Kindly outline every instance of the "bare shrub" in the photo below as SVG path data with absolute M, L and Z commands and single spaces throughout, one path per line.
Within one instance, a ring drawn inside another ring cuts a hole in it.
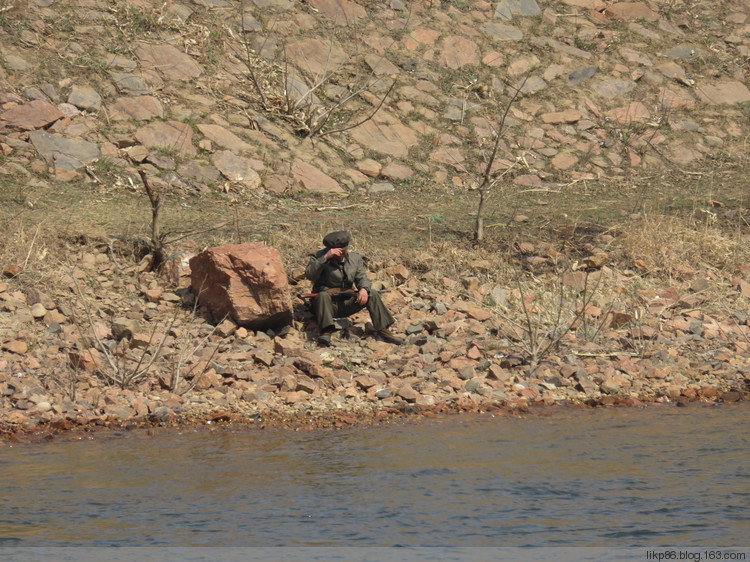
M 124 338 L 109 345 L 99 337 L 89 302 L 83 293 L 77 280 L 73 277 L 75 291 L 80 304 L 84 310 L 90 331 L 85 334 L 79 324 L 80 339 L 86 347 L 90 347 L 91 341 L 95 342 L 95 349 L 103 355 L 104 360 L 98 367 L 99 372 L 108 383 L 115 384 L 123 389 L 131 388 L 143 380 L 150 372 L 154 364 L 161 354 L 169 332 L 177 317 L 178 308 L 166 326 L 160 338 L 156 336 L 159 324 L 155 323 L 147 343 L 140 351 L 132 350 L 128 339 Z
M 264 111 L 267 115 L 279 117 L 292 125 L 296 134 L 312 139 L 343 132 L 357 127 L 372 119 L 382 107 L 396 84 L 395 78 L 383 95 L 375 96 L 371 91 L 376 80 L 374 70 L 367 74 L 346 64 L 338 68 L 331 62 L 334 42 L 330 40 L 328 58 L 324 69 L 316 73 L 293 69 L 286 58 L 279 62 L 266 60 L 251 46 L 251 39 L 256 33 L 244 27 L 245 1 L 239 3 L 239 13 L 242 26 L 239 39 L 244 50 L 240 57 L 246 68 L 251 92 L 240 93 L 243 98 Z M 308 76 L 300 78 L 297 73 Z M 378 100 L 370 105 L 373 98 Z
M 518 316 L 513 317 L 508 314 L 504 315 L 505 319 L 513 325 L 520 337 L 520 342 L 528 361 L 530 374 L 534 372 L 542 360 L 558 347 L 566 335 L 574 332 L 586 314 L 588 307 L 592 303 L 601 280 L 601 276 L 590 286 L 587 272 L 584 288 L 579 299 L 578 295 L 572 295 L 567 292 L 562 281 L 562 273 L 556 278 L 557 291 L 547 289 L 535 290 L 533 282 L 523 281 L 519 275 L 515 281 L 520 297 L 516 305 L 520 310 Z

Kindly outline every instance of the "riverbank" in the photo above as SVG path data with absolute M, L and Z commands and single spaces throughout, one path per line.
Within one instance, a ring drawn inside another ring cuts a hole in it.
M 556 2 L 404 2 L 310 1 L 157 3 L 143 1 L 134 6 L 35 1 L 0 4 L 0 427 L 10 436 L 114 426 L 205 423 L 214 420 L 318 420 L 315 425 L 425 412 L 520 411 L 538 406 L 744 400 L 750 375 L 750 232 L 747 143 L 750 103 L 748 16 L 729 2 L 706 5 L 563 0 Z M 253 332 L 227 321 L 214 326 L 186 288 L 184 258 L 207 247 L 261 240 L 281 254 L 296 302 L 294 324 L 277 332 Z M 330 348 L 317 347 L 313 320 L 298 295 L 311 289 L 299 270 L 327 232 L 344 229 L 353 232 L 353 249 L 363 254 L 406 343 L 398 348 L 372 338 L 364 313 L 342 325 Z M 166 255 L 166 267 L 154 272 L 149 252 Z
M 93 243 L 77 253 L 78 262 L 47 294 L 12 280 L 0 283 L 3 328 L 0 361 L 0 426 L 5 439 L 36 439 L 67 432 L 78 434 L 97 429 L 225 423 L 286 427 L 334 427 L 411 415 L 485 411 L 516 412 L 542 405 L 637 405 L 659 402 L 736 402 L 748 398 L 750 344 L 745 281 L 738 277 L 683 268 L 684 279 L 666 282 L 618 267 L 615 253 L 597 252 L 581 260 L 580 269 L 544 263 L 531 273 L 523 263 L 515 285 L 494 283 L 492 274 L 508 264 L 480 253 L 463 275 L 448 276 L 447 264 L 422 258 L 420 270 L 413 266 L 420 256 L 406 256 L 404 263 L 381 261 L 371 263 L 372 275 L 406 340 L 400 347 L 376 340 L 368 329 L 366 311 L 341 322 L 330 347 L 318 347 L 314 321 L 300 298 L 296 300 L 294 324 L 276 332 L 252 332 L 226 321 L 217 326 L 204 319 L 210 315 L 192 300 L 183 259 L 156 273 L 148 271 L 148 256 L 139 262 L 114 253 L 111 247 Z M 295 295 L 308 290 L 297 269 L 289 268 Z M 530 244 L 518 247 L 526 265 L 538 250 Z

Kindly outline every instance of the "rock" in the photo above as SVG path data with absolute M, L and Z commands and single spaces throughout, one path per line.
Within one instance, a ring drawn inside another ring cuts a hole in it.
M 487 379 L 503 382 L 510 380 L 511 376 L 510 372 L 503 368 L 495 364 L 491 364 L 487 371 Z
M 9 69 L 15 70 L 21 72 L 25 72 L 30 71 L 35 67 L 22 57 L 12 54 L 7 54 L 3 56 L 5 62 Z
M 552 124 L 575 123 L 581 119 L 581 115 L 580 111 L 573 109 L 563 111 L 547 113 L 541 115 L 541 118 L 544 123 Z
M 712 85 L 703 85 L 696 88 L 698 94 L 703 101 L 711 105 L 733 105 L 746 103 L 750 103 L 750 91 L 742 82 L 736 81 L 730 81 Z
M 164 335 L 154 332 L 145 333 L 141 332 L 134 332 L 130 339 L 129 347 L 133 349 L 140 348 L 147 348 L 153 345 L 157 345 L 162 339 Z
M 284 50 L 285 55 L 289 61 L 293 62 L 297 67 L 314 76 L 321 75 L 332 72 L 347 60 L 348 56 L 339 45 L 331 41 L 325 41 L 315 38 L 310 38 L 294 43 L 288 44 Z
M 495 22 L 490 22 L 481 27 L 482 31 L 492 38 L 493 40 L 500 41 L 517 41 L 523 38 L 523 32 L 519 29 L 515 27 Z
M 587 66 L 574 71 L 568 76 L 568 80 L 570 84 L 575 86 L 580 84 L 584 81 L 592 77 L 597 71 L 596 67 L 591 66 Z
M 505 289 L 499 287 L 495 287 L 489 292 L 488 299 L 490 303 L 495 306 L 505 306 L 506 304 L 507 297 Z
M 457 373 L 459 379 L 464 380 L 470 380 L 475 377 L 476 373 L 474 368 L 471 364 L 460 369 Z
M 522 93 L 532 94 L 542 90 L 546 88 L 547 84 L 545 80 L 540 76 L 536 75 L 532 75 L 523 80 L 520 81 L 515 84 L 515 88 L 520 88 Z
M 212 166 L 193 161 L 181 163 L 178 169 L 178 174 L 184 178 L 191 178 L 204 183 L 212 182 L 216 183 L 220 180 L 221 174 L 217 169 Z
M 549 46 L 555 50 L 566 54 L 572 56 L 585 59 L 590 59 L 594 56 L 589 52 L 553 39 L 547 36 L 543 37 L 532 37 L 531 42 L 540 46 Z
M 475 393 L 479 390 L 480 386 L 480 382 L 476 379 L 472 379 L 467 381 L 463 389 L 467 392 L 471 392 Z
M 466 311 L 466 312 L 469 317 L 482 322 L 486 321 L 492 318 L 495 315 L 491 312 L 480 308 L 473 307 Z
M 314 166 L 301 160 L 295 160 L 291 169 L 291 173 L 295 180 L 300 183 L 303 187 L 309 191 L 317 193 L 345 193 L 345 190 L 332 178 Z
M 673 110 L 692 109 L 695 105 L 695 100 L 686 90 L 674 90 L 666 87 L 659 90 L 659 97 L 663 100 L 663 104 L 666 109 Z
M 574 374 L 574 376 L 578 382 L 577 387 L 585 393 L 589 394 L 593 393 L 596 389 L 596 385 L 582 370 L 577 370 Z
M 138 324 L 136 320 L 122 317 L 114 319 L 112 323 L 112 334 L 115 339 L 119 341 L 125 338 L 132 338 L 134 334 L 138 332 Z
M 615 79 L 611 78 L 607 78 L 593 86 L 593 89 L 601 96 L 607 99 L 611 99 L 626 94 L 635 88 L 636 84 L 634 81 L 630 80 Z
M 375 392 L 375 396 L 379 399 L 382 400 L 388 398 L 389 398 L 394 395 L 394 391 L 391 387 L 387 387 L 379 390 Z
M 615 108 L 607 112 L 607 116 L 615 120 L 624 125 L 627 125 L 636 122 L 642 122 L 651 118 L 651 112 L 642 102 L 633 102 L 625 106 Z
M 178 121 L 170 120 L 172 121 L 156 122 L 152 123 L 136 131 L 135 136 L 136 140 L 145 146 L 151 148 L 159 148 L 171 150 L 182 153 L 187 156 L 195 156 L 197 151 L 192 142 L 193 131 L 189 125 Z
M 310 0 L 309 5 L 317 11 L 340 26 L 345 26 L 354 24 L 360 19 L 365 18 L 367 15 L 365 8 L 356 3 L 349 0 Z
M 617 394 L 621 390 L 619 385 L 612 379 L 608 378 L 603 381 L 600 385 L 601 391 L 606 394 Z
M 726 402 L 738 402 L 741 398 L 741 394 L 737 391 L 732 390 L 730 391 L 726 391 L 721 394 L 721 399 Z
M 391 162 L 383 167 L 380 173 L 381 176 L 392 180 L 402 180 L 410 178 L 414 175 L 414 171 L 407 165 L 396 162 Z
M 374 53 L 365 56 L 364 59 L 367 65 L 371 68 L 373 73 L 377 76 L 390 76 L 400 73 L 401 69 L 382 56 Z
M 410 277 L 410 273 L 407 267 L 403 265 L 397 265 L 386 268 L 385 272 L 394 279 L 394 280 L 398 285 L 406 281 Z
M 409 150 L 419 142 L 420 138 L 414 130 L 400 122 L 396 117 L 384 112 L 377 112 L 373 118 L 349 132 L 354 140 L 369 149 L 398 158 L 407 157 Z
M 64 117 L 63 113 L 59 111 L 56 107 L 42 100 L 34 100 L 26 104 L 16 106 L 0 114 L 0 121 L 5 121 L 7 125 L 22 130 L 31 130 L 44 128 Z
M 236 152 L 252 152 L 252 146 L 230 131 L 219 125 L 213 124 L 199 124 L 198 128 L 203 135 L 214 143 L 231 151 Z
M 297 376 L 297 378 L 295 390 L 304 392 L 310 394 L 314 393 L 317 389 L 317 383 L 312 379 L 304 375 Z
M 567 4 L 569 6 L 574 6 L 578 8 L 582 8 L 586 10 L 594 10 L 598 12 L 602 10 L 608 6 L 603 0 L 562 0 L 563 4 Z
M 34 318 L 43 318 L 48 312 L 46 308 L 40 303 L 35 303 L 31 308 L 31 313 Z
M 561 170 L 567 170 L 572 167 L 578 162 L 578 158 L 570 152 L 561 152 L 549 161 L 556 169 Z
M 565 287 L 581 292 L 586 288 L 588 274 L 582 271 L 577 271 L 564 274 L 562 278 L 562 283 Z
M 527 187 L 532 187 L 539 188 L 543 187 L 543 183 L 541 179 L 535 174 L 522 174 L 517 177 L 513 180 L 515 184 L 520 185 Z
M 494 17 L 505 20 L 509 20 L 513 18 L 513 16 L 536 16 L 541 15 L 541 10 L 535 0 L 500 0 L 495 10 Z
M 3 343 L 1 349 L 16 354 L 21 355 L 25 355 L 28 350 L 28 346 L 25 341 L 17 340 L 14 340 Z
M 738 287 L 742 296 L 746 298 L 750 298 L 750 285 L 747 281 L 741 280 L 740 280 L 738 284 Z
M 443 49 L 439 58 L 439 63 L 450 69 L 455 70 L 467 65 L 476 65 L 479 61 L 479 50 L 476 43 L 461 36 L 454 35 L 445 37 L 443 44 Z
M 155 117 L 161 118 L 164 114 L 162 105 L 157 98 L 149 95 L 142 95 L 135 97 L 120 97 L 116 99 L 114 104 L 109 108 L 110 119 L 114 121 L 119 121 L 131 119 L 138 121 L 147 121 Z
M 388 182 L 374 182 L 368 189 L 368 193 L 373 194 L 395 192 L 395 187 L 392 183 Z
M 583 263 L 587 269 L 599 269 L 605 265 L 610 259 L 608 254 L 604 252 L 599 252 L 595 254 L 587 257 L 583 259 Z M 596 281 L 593 277 L 591 281 Z
M 212 156 L 213 163 L 223 176 L 231 181 L 240 183 L 251 190 L 257 189 L 260 185 L 261 181 L 260 177 L 256 171 L 252 168 L 252 164 L 250 160 L 236 155 L 229 151 L 219 151 Z
M 142 96 L 150 93 L 151 89 L 142 78 L 133 74 L 113 72 L 109 74 L 111 75 L 118 91 L 126 95 L 133 96 Z
M 647 379 L 666 379 L 668 372 L 664 369 L 656 367 L 652 367 L 646 371 L 645 375 Z
M 94 348 L 90 348 L 90 349 L 82 351 L 75 349 L 68 352 L 68 356 L 71 364 L 74 368 L 80 369 L 85 371 L 94 372 L 100 370 L 102 363 L 101 355 L 98 350 Z
M 172 45 L 165 43 L 152 44 L 138 43 L 135 49 L 135 54 L 141 61 L 144 66 L 152 68 L 163 74 L 166 79 L 171 80 L 184 81 L 196 78 L 202 74 L 202 68 L 188 55 Z
M 657 13 L 650 9 L 646 4 L 634 2 L 621 2 L 613 4 L 606 8 L 604 13 L 608 18 L 624 21 L 634 21 L 642 19 L 651 22 L 659 21 L 660 17 Z
M 159 421 L 164 422 L 168 421 L 171 415 L 170 411 L 167 407 L 163 406 L 157 406 L 151 414 L 151 417 Z
M 292 304 L 285 270 L 279 253 L 261 242 L 221 246 L 208 249 L 190 259 L 192 289 L 201 304 L 206 307 L 215 320 L 219 321 L 228 316 L 241 326 L 251 329 L 267 329 L 290 324 L 292 319 Z
M 6 419 L 8 423 L 20 425 L 24 424 L 28 422 L 30 418 L 26 415 L 21 412 L 17 411 L 12 411 L 7 415 Z
M 703 58 L 708 54 L 705 50 L 693 45 L 686 45 L 678 45 L 672 48 L 665 53 L 666 56 L 679 59 L 681 60 L 690 61 L 698 60 Z
M 26 291 L 27 299 L 27 304 L 32 305 L 37 303 L 41 303 L 46 309 L 51 310 L 56 308 L 55 301 L 45 293 L 36 288 L 31 288 Z M 2 292 L 2 286 L 1 288 L 2 283 L 0 283 L 0 292 Z
M 29 135 L 29 139 L 40 155 L 48 161 L 54 163 L 55 167 L 65 170 L 76 170 L 98 159 L 101 155 L 99 148 L 96 144 L 78 139 L 71 139 L 49 133 L 45 131 L 32 131 Z
M 405 383 L 396 390 L 396 395 L 402 398 L 406 401 L 412 403 L 417 401 L 419 394 L 409 383 Z
M 227 318 L 216 327 L 215 333 L 221 337 L 225 338 L 230 336 L 236 332 L 238 327 L 231 319 Z
M 163 290 L 160 288 L 153 289 L 147 289 L 143 290 L 143 294 L 145 298 L 148 302 L 154 303 L 158 303 L 162 298 L 163 294 Z
M 91 86 L 78 86 L 74 85 L 68 98 L 68 102 L 80 109 L 92 111 L 98 111 L 101 107 L 101 97 Z

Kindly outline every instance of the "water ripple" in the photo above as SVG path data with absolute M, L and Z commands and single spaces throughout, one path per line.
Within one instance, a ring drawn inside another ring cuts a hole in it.
M 212 430 L 142 439 L 49 444 L 0 451 L 0 546 L 398 546 L 630 546 L 743 544 L 750 515 L 750 461 L 745 430 L 748 407 L 702 408 L 698 406 L 680 409 L 561 411 L 547 417 L 463 417 L 432 420 L 420 424 L 308 432 Z

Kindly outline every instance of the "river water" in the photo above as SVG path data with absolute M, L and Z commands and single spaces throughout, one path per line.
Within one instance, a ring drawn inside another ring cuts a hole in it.
M 521 417 L 465 415 L 372 427 L 309 431 L 234 429 L 210 429 L 98 439 L 0 448 L 0 548 L 45 546 L 294 547 L 506 547 L 535 546 L 722 547 L 750 545 L 750 407 L 740 406 L 657 406 L 644 409 L 549 410 Z

